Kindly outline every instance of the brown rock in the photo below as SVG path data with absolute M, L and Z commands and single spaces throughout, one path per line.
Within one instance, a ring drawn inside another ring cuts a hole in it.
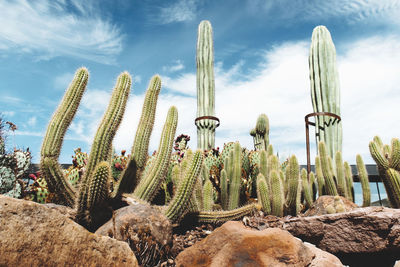
M 135 256 L 126 243 L 118 241 L 108 237 L 95 235 L 57 211 L 57 209 L 29 201 L 10 198 L 0 195 L 0 266 L 138 266 Z
M 112 237 L 118 240 L 127 242 L 136 255 L 140 265 L 147 266 L 157 265 L 158 262 L 167 260 L 172 244 L 173 239 L 172 232 L 172 224 L 163 214 L 159 208 L 145 203 L 139 203 L 130 198 L 129 203 L 130 205 L 117 210 L 114 214 L 113 218 L 98 229 L 95 233 L 101 235 Z
M 322 250 L 317 248 L 315 245 L 305 242 L 304 241 L 304 245 L 310 249 L 315 255 L 315 257 L 311 263 L 308 267 L 318 267 L 323 266 L 336 267 L 343 266 L 339 259 L 335 256 L 334 255 Z
M 318 198 L 313 204 L 304 214 L 304 216 L 309 216 L 324 215 L 329 213 L 329 208 L 331 208 L 335 209 L 335 200 L 335 196 L 331 196 L 327 195 L 323 195 Z M 356 204 L 349 200 L 345 198 L 340 196 L 336 196 L 338 198 L 339 198 L 346 212 L 354 209 L 359 207 Z
M 318 266 L 313 264 L 313 258 L 323 259 L 323 255 L 318 257 L 314 251 L 319 249 L 315 248 L 311 249 L 302 243 L 299 239 L 295 238 L 287 232 L 276 228 L 270 228 L 262 231 L 254 230 L 245 227 L 242 223 L 230 221 L 218 228 L 206 238 L 180 253 L 176 259 L 176 266 L 212 266 L 220 267 L 231 266 Z M 340 262 L 334 255 L 331 262 L 320 260 L 321 266 L 342 266 Z
M 400 209 L 393 209 L 381 207 L 368 207 L 366 208 L 359 208 L 349 212 L 309 217 L 298 217 L 285 220 L 283 225 L 283 229 L 288 231 L 295 236 L 316 245 L 320 249 L 333 253 L 364 253 L 387 252 L 400 253 Z

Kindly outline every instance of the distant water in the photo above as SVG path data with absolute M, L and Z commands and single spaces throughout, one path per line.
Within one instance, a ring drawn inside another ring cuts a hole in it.
M 361 183 L 357 182 L 354 182 L 355 199 L 355 203 L 360 206 L 361 206 L 363 201 L 362 196 L 362 194 Z M 371 199 L 371 203 L 377 201 L 379 201 L 378 191 L 377 186 L 375 182 L 370 182 Z M 387 196 L 383 183 L 378 183 L 381 200 L 387 198 Z

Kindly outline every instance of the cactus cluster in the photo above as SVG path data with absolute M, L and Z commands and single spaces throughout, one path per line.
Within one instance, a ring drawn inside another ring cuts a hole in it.
M 24 184 L 22 180 L 28 169 L 31 163 L 31 154 L 29 150 L 25 151 L 15 149 L 13 152 L 8 154 L 4 153 L 0 154 L 0 193 L 12 197 L 17 198 L 21 198 L 23 195 L 23 190 Z
M 400 142 L 398 138 L 393 138 L 391 141 L 391 145 L 384 145 L 382 141 L 379 136 L 375 136 L 369 144 L 369 149 L 371 154 L 377 165 L 378 171 L 386 190 L 389 202 L 392 208 L 400 208 Z

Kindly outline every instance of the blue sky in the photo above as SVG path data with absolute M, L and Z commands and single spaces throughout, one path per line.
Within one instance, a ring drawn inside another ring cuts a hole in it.
M 174 105 L 178 107 L 179 119 L 177 134 L 185 133 L 193 137 L 188 146 L 196 148 L 196 130 L 194 124 L 196 112 L 195 54 L 198 24 L 202 20 L 209 20 L 213 26 L 216 88 L 216 114 L 222 122 L 216 133 L 216 145 L 222 147 L 224 142 L 237 141 L 249 148 L 253 147 L 250 131 L 260 113 L 266 113 L 270 120 L 270 140 L 282 158 L 296 153 L 301 164 L 306 163 L 304 116 L 312 111 L 308 64 L 308 56 L 312 31 L 316 25 L 325 25 L 330 31 L 337 50 L 337 59 L 342 98 L 341 109 L 343 124 L 343 158 L 354 165 L 356 153 L 360 153 L 366 163 L 374 163 L 368 152 L 368 142 L 376 135 L 380 135 L 387 144 L 392 137 L 399 137 L 400 123 L 400 1 L 344 0 L 311 1 L 301 0 L 236 0 L 229 1 L 215 0 L 194 1 L 190 0 L 166 1 L 96 1 L 60 0 L 14 1 L 2 0 L 0 4 L 0 103 L 0 111 L 6 120 L 11 121 L 19 127 L 15 134 L 9 133 L 7 141 L 8 147 L 30 148 L 33 153 L 33 162 L 38 162 L 42 139 L 49 121 L 76 69 L 84 65 L 90 72 L 89 84 L 79 110 L 65 138 L 60 163 L 70 163 L 74 148 L 80 147 L 89 153 L 92 138 L 108 102 L 116 77 L 125 69 L 132 74 L 134 82 L 124 119 L 114 141 L 115 150 L 130 149 L 139 119 L 144 92 L 152 75 L 158 73 L 162 76 L 163 87 L 159 99 L 156 122 L 150 146 L 151 152 L 157 148 L 162 127 L 168 107 Z

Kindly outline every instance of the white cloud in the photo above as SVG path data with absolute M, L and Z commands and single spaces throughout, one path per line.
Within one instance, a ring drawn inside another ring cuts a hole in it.
M 178 93 L 190 96 L 195 97 L 197 92 L 196 87 L 196 74 L 192 73 L 186 73 L 181 75 L 180 75 L 176 78 L 171 78 L 167 76 L 162 76 L 162 81 L 163 87 L 164 87 L 172 92 Z
M 84 7 L 77 1 L 72 1 L 68 2 L 60 0 L 41 0 L 35 1 L 19 0 L 17 1 L 0 1 L 0 23 L 2 26 L 0 29 L 0 49 L 7 52 L 27 54 L 32 54 L 39 59 L 48 59 L 59 56 L 69 56 L 87 59 L 108 64 L 115 62 L 115 57 L 122 49 L 122 36 L 118 27 L 103 19 L 98 14 L 90 1 L 86 1 Z M 70 8 L 77 10 L 74 14 Z
M 179 71 L 184 69 L 184 66 L 181 60 L 176 60 L 173 65 L 165 66 L 162 67 L 162 70 L 165 72 L 174 72 Z
M 53 82 L 56 89 L 62 90 L 66 90 L 69 85 L 73 79 L 74 77 L 74 73 L 70 72 L 66 72 L 66 73 L 61 74 L 55 77 L 54 82 Z
M 196 10 L 197 8 L 196 1 L 192 0 L 180 0 L 168 6 L 160 8 L 159 21 L 162 24 L 166 24 L 176 22 L 190 21 L 194 19 L 196 16 Z
M 15 114 L 15 112 L 13 111 L 2 111 L 1 114 L 3 116 L 6 118 L 9 117 L 13 117 Z
M 29 118 L 27 122 L 27 125 L 31 127 L 35 126 L 37 122 L 37 118 L 38 117 L 34 116 L 30 118 Z
M 252 1 L 247 1 L 247 5 L 248 9 L 254 12 L 260 10 L 273 14 L 278 14 L 279 17 L 283 19 L 298 19 L 300 18 L 307 21 L 319 21 L 319 23 L 334 18 L 339 18 L 350 23 L 356 22 L 391 23 L 400 23 L 400 1 L 396 0 L 328 0 L 320 1 L 298 0 L 281 0 L 277 1 L 256 0 Z

